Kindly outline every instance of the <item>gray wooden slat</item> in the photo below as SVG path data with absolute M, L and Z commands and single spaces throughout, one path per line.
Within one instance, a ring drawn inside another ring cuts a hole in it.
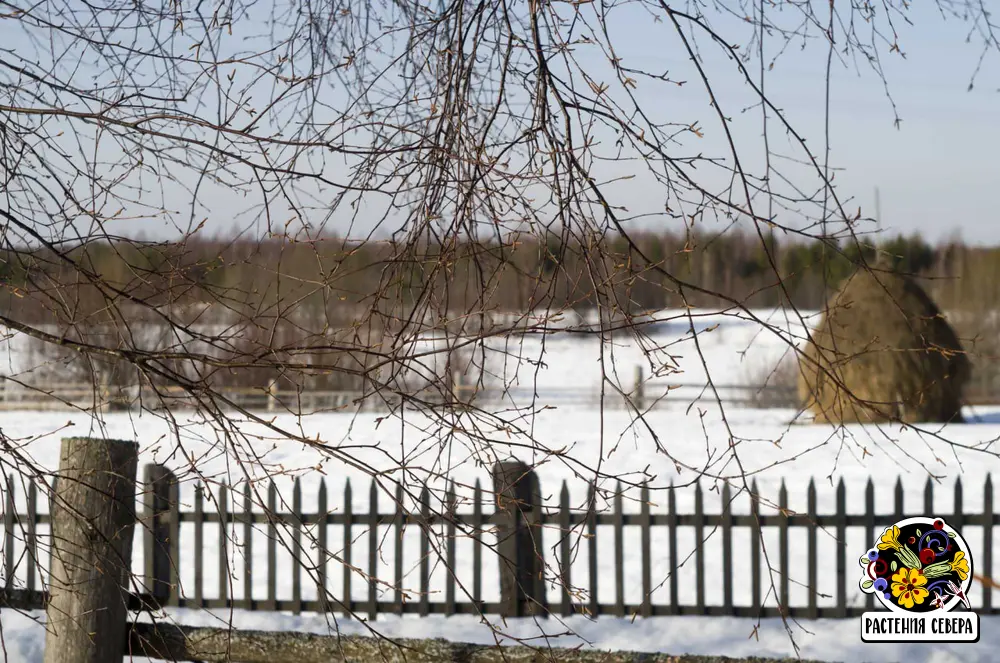
M 143 555 L 144 559 L 143 570 L 145 581 L 145 589 L 147 594 L 154 594 L 156 573 L 155 564 L 155 540 L 154 536 L 155 518 L 155 494 L 151 480 L 152 465 L 147 464 L 144 468 L 144 483 L 142 487 L 143 516 L 141 525 L 143 533 Z M 52 499 L 55 494 L 54 486 L 53 490 L 49 497 L 50 507 L 50 514 L 52 509 Z
M 560 493 L 560 523 L 559 527 L 560 537 L 559 547 L 560 551 L 559 556 L 561 588 L 561 615 L 566 617 L 572 614 L 571 571 L 571 550 L 570 541 L 571 533 L 569 503 L 569 493 L 567 484 L 564 479 Z
M 266 554 L 267 558 L 267 610 L 274 610 L 277 598 L 277 541 L 278 537 L 276 524 L 277 504 L 277 489 L 273 480 L 268 482 L 267 501 L 267 510 L 269 517 L 267 528 Z
M 228 530 L 229 516 L 228 493 L 226 483 L 221 483 L 219 489 L 218 505 L 220 518 L 218 544 L 218 595 L 221 600 L 227 599 L 229 595 L 229 586 L 231 574 L 229 565 L 228 544 L 229 535 Z
M 169 484 L 167 492 L 169 496 L 169 533 L 168 542 L 170 578 L 170 585 L 169 606 L 179 606 L 180 594 L 180 566 L 181 562 L 180 529 L 180 497 L 179 484 L 172 472 L 169 476 Z
M 597 618 L 599 613 L 597 541 L 596 496 L 596 485 L 592 482 L 589 489 L 588 502 L 588 518 L 587 522 L 588 540 L 589 594 L 590 601 L 588 611 L 591 618 Z
M 818 618 L 817 603 L 819 590 L 818 585 L 817 552 L 817 535 L 818 527 L 816 522 L 817 510 L 817 499 L 815 481 L 811 478 L 807 490 L 807 516 L 810 521 L 807 531 L 808 586 L 809 590 L 808 601 L 808 613 L 811 619 Z
M 903 520 L 904 508 L 904 493 L 901 478 L 897 477 L 897 481 L 894 488 L 894 512 L 893 521 Z
M 933 501 L 934 497 L 934 492 L 933 481 L 929 476 L 925 484 L 924 495 L 924 501 L 923 514 L 932 518 L 936 511 Z
M 322 607 L 322 613 L 330 612 L 330 605 L 327 587 L 327 571 L 329 559 L 328 547 L 327 524 L 321 520 L 316 526 L 317 554 L 317 579 L 316 584 L 317 600 Z M 328 500 L 326 480 L 322 477 L 318 491 L 318 504 L 317 508 L 319 515 L 328 514 Z
M 34 481 L 29 481 L 27 504 L 27 521 L 26 546 L 28 553 L 29 562 L 26 587 L 29 591 L 34 591 L 36 587 L 36 574 L 39 570 L 36 524 L 38 518 L 37 487 Z
M 394 597 L 397 614 L 404 615 L 403 572 L 403 545 L 405 518 L 405 513 L 403 504 L 404 492 L 401 484 L 397 484 L 395 495 L 396 508 L 395 512 L 394 533 Z
M 731 610 L 733 606 L 733 583 L 732 535 L 731 490 L 728 482 L 723 484 L 721 495 L 722 508 L 721 521 L 723 552 L 723 605 L 727 610 Z
M 429 575 L 430 553 L 429 539 L 430 533 L 430 525 L 428 525 L 430 513 L 430 500 L 428 487 L 423 486 L 420 496 L 421 516 L 422 520 L 420 530 L 420 557 L 419 570 L 420 594 L 419 603 L 420 607 L 419 614 L 424 617 L 429 614 Z
M 614 559 L 615 565 L 615 615 L 619 617 L 625 617 L 624 582 L 624 544 L 623 503 L 621 482 L 617 482 L 614 500 L 614 511 L 615 519 L 614 523 L 615 545 Z
M 838 613 L 846 617 L 847 577 L 846 579 L 847 560 L 846 517 L 846 493 L 844 481 L 841 477 L 836 490 L 836 512 L 838 519 L 836 534 L 837 556 L 837 588 L 836 592 Z
M 250 483 L 248 479 L 244 489 L 244 498 L 243 502 L 244 514 L 243 539 L 244 569 L 244 599 L 249 605 L 254 606 L 252 581 L 253 575 L 253 528 L 252 519 L 253 503 Z
M 203 573 L 204 567 L 203 552 L 204 548 L 203 527 L 204 506 L 203 485 L 195 485 L 194 508 L 195 517 L 194 530 L 194 594 L 193 599 L 196 605 L 200 607 L 204 598 L 203 587 Z
M 473 600 L 478 604 L 482 599 L 482 585 L 483 567 L 482 562 L 484 521 L 482 510 L 482 493 L 480 481 L 478 478 L 474 485 L 472 528 L 474 538 L 473 547 L 473 567 L 474 571 L 473 582 Z
M 987 474 L 984 486 L 983 515 L 988 517 L 983 518 L 983 544 L 982 573 L 989 578 L 995 578 L 993 571 L 993 529 L 994 493 L 991 474 Z M 992 587 L 984 585 L 982 594 L 983 598 L 982 606 L 984 611 L 992 610 L 992 597 L 993 591 Z
M 668 493 L 668 551 L 670 563 L 669 582 L 670 604 L 670 615 L 680 614 L 678 579 L 680 564 L 677 549 L 677 515 L 676 496 L 672 481 Z
M 350 615 L 354 608 L 352 586 L 352 548 L 353 538 L 352 534 L 353 506 L 353 499 L 351 483 L 349 477 L 346 482 L 344 493 L 344 505 L 345 523 L 343 531 L 343 564 L 342 573 L 343 577 L 342 596 L 344 615 Z
M 455 615 L 456 595 L 456 575 L 457 571 L 456 560 L 456 527 L 453 515 L 456 511 L 457 507 L 454 482 L 451 482 L 446 495 L 446 513 L 450 515 L 446 525 L 446 574 L 445 615 Z
M 650 617 L 652 613 L 651 608 L 652 599 L 651 594 L 652 590 L 651 575 L 651 541 L 650 494 L 648 485 L 645 481 L 641 487 L 640 498 L 641 505 L 640 510 L 641 544 L 642 563 L 641 578 L 643 599 L 641 613 L 642 617 Z
M 377 582 L 378 574 L 378 528 L 379 524 L 378 503 L 378 485 L 373 478 L 370 488 L 368 522 L 369 529 L 368 544 L 368 612 L 370 620 L 376 620 L 378 612 Z
M 4 558 L 5 590 L 11 590 L 14 585 L 15 566 L 14 559 L 14 525 L 16 517 L 13 476 L 3 473 L 4 498 L 4 510 L 3 514 L 4 530 Z
M 292 509 L 294 514 L 292 544 L 291 548 L 292 564 L 292 592 L 293 614 L 301 614 L 303 601 L 302 600 L 301 578 L 305 568 L 302 555 L 302 520 L 303 516 L 302 509 L 301 482 L 300 478 L 296 478 L 293 487 Z
M 872 546 L 878 539 L 879 534 L 875 530 L 875 509 L 874 486 L 872 479 L 870 477 L 866 485 L 865 502 L 865 509 L 866 521 L 864 546 Z M 875 606 L 875 598 L 874 593 L 865 594 L 865 601 L 867 609 L 873 610 Z
M 703 610 L 705 606 L 705 568 L 704 555 L 705 551 L 704 532 L 704 516 L 703 493 L 701 482 L 697 481 L 695 485 L 695 536 L 696 592 L 696 606 L 699 610 Z
M 752 609 L 759 611 L 763 610 L 761 595 L 761 528 L 760 524 L 751 524 L 751 579 Z M 751 516 L 754 520 L 759 522 L 760 512 L 760 499 L 758 486 L 755 479 L 751 484 Z
M 779 491 L 779 511 L 783 517 L 779 525 L 779 601 L 781 609 L 787 613 L 788 608 L 789 588 L 789 543 L 788 502 L 787 489 L 783 479 Z
M 951 519 L 951 525 L 960 533 L 964 527 L 965 523 L 964 509 L 963 488 L 960 476 L 956 481 L 954 491 L 954 513 Z

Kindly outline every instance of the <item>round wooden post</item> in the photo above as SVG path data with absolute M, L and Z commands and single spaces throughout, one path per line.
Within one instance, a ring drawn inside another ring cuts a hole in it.
M 52 543 L 49 584 L 50 598 L 47 608 L 47 632 L 44 656 L 44 663 L 95 663 L 122 659 L 125 639 L 132 542 L 135 520 L 135 491 L 138 445 L 133 442 L 87 438 L 66 438 L 62 442 L 59 474 L 52 511 Z

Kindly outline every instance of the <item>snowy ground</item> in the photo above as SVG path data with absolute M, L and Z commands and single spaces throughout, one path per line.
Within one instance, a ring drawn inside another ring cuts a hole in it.
M 379 422 L 378 415 L 327 414 L 298 419 L 280 415 L 270 424 L 235 422 L 240 434 L 179 414 L 175 427 L 152 415 L 115 414 L 98 423 L 76 413 L 0 413 L 0 429 L 21 462 L 52 470 L 58 463 L 59 438 L 69 435 L 99 435 L 140 441 L 141 462 L 165 462 L 186 479 L 181 495 L 189 509 L 195 475 L 232 484 L 276 474 L 281 499 L 290 503 L 292 476 L 301 477 L 304 510 L 315 511 L 318 482 L 326 477 L 332 510 L 343 509 L 344 485 L 351 479 L 353 511 L 368 512 L 369 478 L 362 466 L 390 473 L 400 466 L 419 468 L 405 478 L 409 482 L 431 478 L 436 489 L 445 487 L 440 475 L 457 482 L 459 495 L 468 496 L 476 479 L 489 487 L 487 450 L 535 464 L 544 492 L 555 505 L 562 480 L 567 482 L 574 508 L 583 504 L 588 480 L 612 489 L 615 476 L 636 480 L 645 469 L 652 489 L 653 512 L 666 510 L 665 487 L 679 485 L 677 504 L 682 514 L 693 509 L 691 485 L 700 472 L 732 482 L 736 492 L 741 472 L 754 476 L 764 500 L 776 501 L 781 481 L 787 484 L 790 509 L 804 512 L 807 483 L 817 481 L 819 513 L 832 512 L 835 482 L 846 482 L 848 511 L 862 512 L 865 482 L 874 478 L 878 511 L 892 511 L 892 485 L 902 477 L 908 510 L 920 506 L 928 471 L 941 480 L 934 503 L 942 515 L 953 512 L 952 485 L 960 476 L 965 487 L 964 511 L 977 514 L 983 507 L 983 483 L 987 474 L 1000 472 L 994 441 L 1000 438 L 1000 411 L 978 411 L 978 423 L 923 431 L 793 424 L 794 411 L 726 409 L 724 418 L 708 399 L 687 410 L 690 400 L 677 398 L 677 407 L 652 411 L 641 424 L 626 412 L 560 407 L 524 420 L 498 412 L 503 422 L 480 420 L 477 436 L 442 436 L 440 424 L 414 414 Z M 600 648 L 741 655 L 789 655 L 793 648 L 779 620 L 765 621 L 754 640 L 751 620 L 687 618 L 623 621 L 606 618 L 542 625 L 549 634 L 569 630 Z M 984 617 L 982 642 L 976 645 L 873 645 L 861 643 L 859 620 L 808 622 L 792 629 L 804 657 L 828 660 L 910 661 L 993 660 L 1000 637 L 1000 620 Z M 748 361 L 772 366 L 785 350 L 782 342 L 750 325 L 726 321 L 701 337 L 711 377 L 721 383 L 746 381 Z M 525 349 L 547 364 L 538 371 L 539 383 L 553 389 L 600 384 L 597 341 L 557 338 L 547 340 L 544 356 L 537 340 Z M 470 618 L 387 619 L 377 622 L 382 633 L 400 636 L 439 636 L 475 642 L 492 642 L 491 629 Z M 3 639 L 9 660 L 41 661 L 43 629 L 26 617 L 6 610 L 2 614 Z M 704 380 L 704 369 L 683 329 L 665 328 L 656 333 L 656 343 L 671 343 L 668 362 L 688 374 L 681 382 Z M 328 631 L 322 617 L 246 613 L 233 616 L 236 627 Z M 734 532 L 735 604 L 750 605 L 749 574 L 749 531 Z M 792 605 L 804 604 L 805 533 L 791 530 Z M 600 533 L 598 592 L 604 602 L 615 593 L 610 571 L 612 535 Z M 653 586 L 665 581 L 674 565 L 663 553 L 666 533 L 653 531 Z M 181 529 L 181 580 L 187 595 L 193 582 L 191 529 Z M 643 353 L 632 344 L 622 343 L 613 357 L 629 381 Z M 419 549 L 415 531 L 404 540 L 405 582 L 413 589 Z M 204 547 L 206 596 L 215 597 L 217 549 Z M 851 563 L 871 545 L 863 530 L 848 529 L 848 559 Z M 639 564 L 627 564 L 625 601 L 640 602 Z M 707 543 L 706 568 L 709 579 L 722 570 L 721 547 L 714 538 Z M 694 603 L 693 563 L 679 570 L 681 602 Z M 287 554 L 279 548 L 278 598 L 291 598 Z M 485 556 L 484 600 L 497 599 L 495 559 Z M 229 616 L 176 610 L 180 624 L 209 624 Z M 458 542 L 459 580 L 471 580 L 470 541 Z M 706 512 L 719 513 L 721 504 L 714 479 L 703 479 Z M 507 634 L 522 637 L 540 636 L 536 623 L 514 621 L 501 628 Z M 820 536 L 820 570 L 834 565 L 835 544 L 831 536 Z M 574 565 L 574 583 L 586 590 L 587 547 L 582 546 Z M 820 605 L 833 605 L 834 577 L 820 574 Z M 679 559 L 687 558 L 695 547 L 693 531 L 679 531 Z M 391 581 L 393 549 L 385 545 L 378 571 Z M 980 528 L 967 527 L 962 532 L 974 552 L 983 546 Z M 264 569 L 263 531 L 254 538 L 254 568 Z M 242 597 L 242 560 L 233 560 L 234 598 Z M 849 604 L 860 603 L 852 564 L 848 564 Z M 259 570 L 252 579 L 255 598 L 262 598 L 268 578 Z M 722 603 L 721 585 L 706 583 L 708 604 Z M 626 554 L 638 550 L 639 532 L 626 529 Z M 354 542 L 354 560 L 367 560 L 367 537 Z M 327 589 L 339 596 L 341 573 L 331 571 Z M 360 577 L 353 582 L 354 598 L 365 599 L 368 589 Z M 444 589 L 444 571 L 433 572 L 431 590 Z M 667 584 L 653 593 L 653 603 L 668 603 Z M 359 632 L 365 626 L 338 619 L 342 632 Z M 303 577 L 303 599 L 315 597 L 311 582 Z M 741 494 L 733 509 L 746 513 L 750 502 Z M 142 540 L 136 538 L 136 572 L 141 570 Z M 776 550 L 776 532 L 764 531 L 769 550 Z M 544 544 L 549 551 L 559 533 L 546 531 Z M 206 525 L 205 542 L 217 541 L 218 531 Z M 331 526 L 328 540 L 341 541 L 341 531 Z M 556 645 L 578 644 L 573 638 L 558 638 Z M 625 510 L 638 511 L 637 502 L 626 499 Z M 288 440 L 281 431 L 315 443 Z M 10 452 L 4 460 L 6 470 L 16 455 Z M 390 509 L 388 498 L 382 495 L 382 511 Z M 345 465 L 341 457 L 350 456 L 356 467 Z M 981 606 L 981 591 L 971 599 Z

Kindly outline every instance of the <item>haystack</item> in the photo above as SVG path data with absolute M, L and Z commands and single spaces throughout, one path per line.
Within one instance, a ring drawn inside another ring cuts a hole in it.
M 883 271 L 881 264 L 873 270 L 861 268 L 834 294 L 800 361 L 799 394 L 804 406 L 815 414 L 816 420 L 836 423 L 901 421 L 909 423 L 961 421 L 962 389 L 970 377 L 971 365 L 956 334 L 929 296 L 912 278 Z

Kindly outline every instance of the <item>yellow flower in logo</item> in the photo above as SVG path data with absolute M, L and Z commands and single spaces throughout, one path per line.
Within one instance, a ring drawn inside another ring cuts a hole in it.
M 961 580 L 963 581 L 969 576 L 969 570 L 968 561 L 965 557 L 965 553 L 959 550 L 955 555 L 950 564 L 953 571 L 957 572 Z
M 898 540 L 900 533 L 899 527 L 894 526 L 885 531 L 881 537 L 877 547 L 881 550 L 893 549 L 898 550 L 900 549 L 900 544 Z
M 902 607 L 910 610 L 916 605 L 922 604 L 929 593 L 925 586 L 928 581 L 919 569 L 913 569 L 902 566 L 897 573 L 892 576 L 892 593 Z

